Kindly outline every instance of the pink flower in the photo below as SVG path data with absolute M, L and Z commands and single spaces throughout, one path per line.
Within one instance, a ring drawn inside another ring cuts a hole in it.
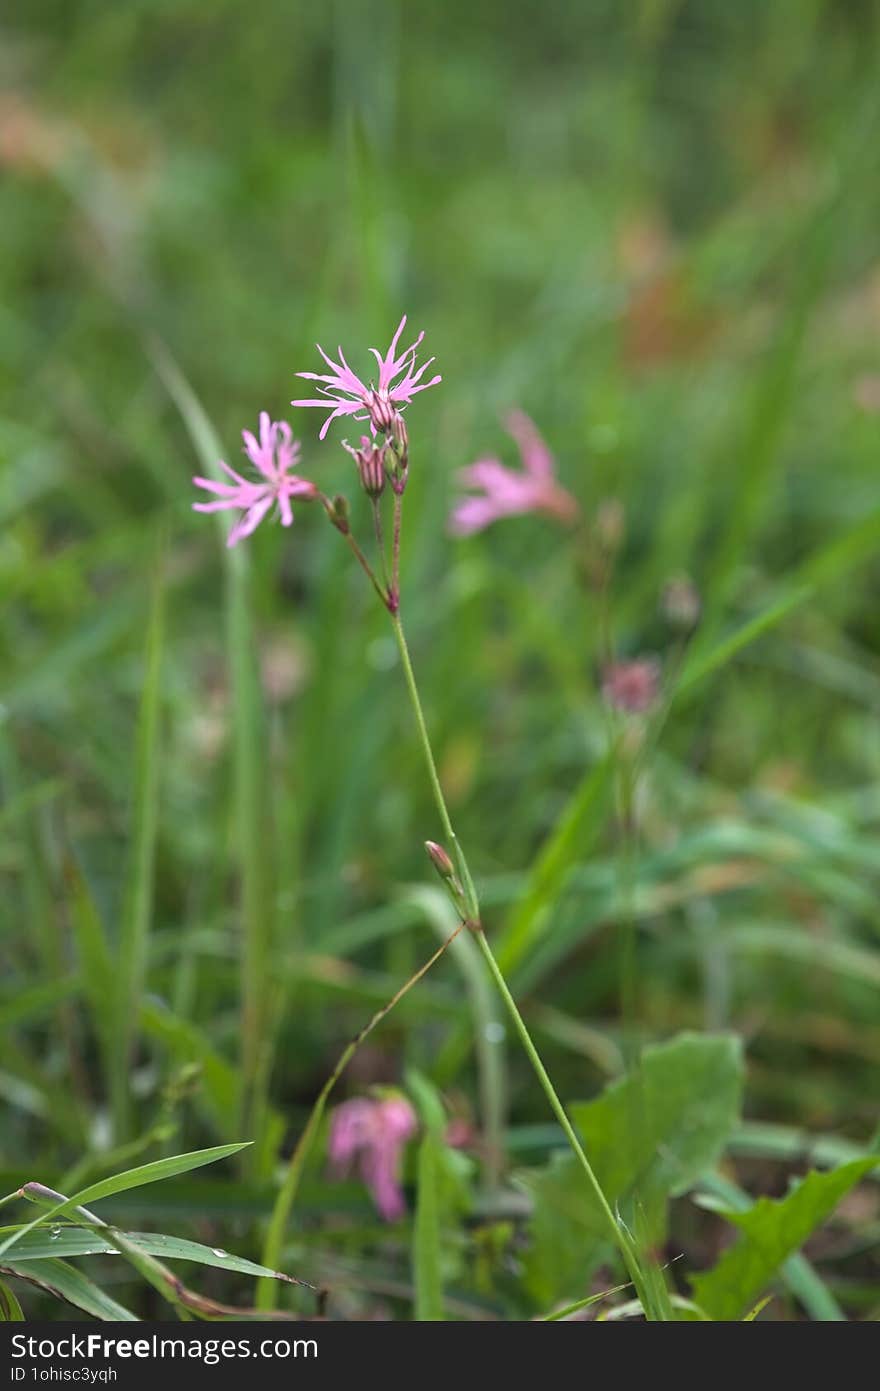
M 406 1144 L 416 1131 L 416 1117 L 410 1104 L 403 1096 L 391 1094 L 381 1098 L 355 1098 L 344 1103 L 336 1109 L 332 1117 L 329 1144 L 330 1163 L 336 1177 L 347 1177 L 356 1163 L 361 1177 L 371 1193 L 379 1213 L 387 1222 L 395 1221 L 404 1215 L 406 1208 L 399 1180 L 401 1158 Z
M 399 407 L 407 405 L 415 394 L 440 382 L 442 377 L 436 375 L 428 381 L 420 382 L 420 378 L 435 359 L 431 358 L 415 371 L 416 353 L 424 336 L 423 331 L 410 346 L 397 355 L 397 345 L 406 322 L 405 315 L 400 322 L 386 354 L 383 358 L 375 348 L 370 349 L 377 361 L 379 368 L 378 384 L 365 385 L 347 364 L 342 349 L 338 347 L 339 363 L 334 362 L 318 344 L 318 351 L 332 370 L 332 375 L 307 372 L 296 373 L 300 377 L 324 383 L 319 389 L 320 397 L 294 401 L 292 405 L 304 407 L 332 408 L 320 431 L 320 439 L 324 438 L 333 419 L 339 416 L 353 415 L 360 420 L 369 419 L 374 433 L 389 430 Z
M 617 710 L 629 713 L 645 713 L 656 701 L 659 693 L 660 667 L 656 658 L 645 658 L 613 663 L 604 670 L 602 682 L 602 692 L 607 703 Z
M 577 517 L 579 510 L 576 500 L 560 486 L 555 476 L 553 458 L 533 422 L 522 411 L 513 411 L 505 422 L 508 432 L 518 445 L 523 465 L 522 472 L 510 469 L 494 458 L 481 460 L 460 471 L 459 478 L 465 486 L 480 491 L 479 495 L 463 497 L 453 508 L 449 524 L 453 535 L 464 536 L 475 533 L 503 517 L 531 512 L 541 512 L 568 523 Z
M 216 496 L 214 501 L 193 503 L 194 511 L 207 512 L 238 508 L 244 514 L 228 533 L 227 545 L 231 547 L 239 540 L 250 535 L 264 518 L 273 503 L 277 502 L 283 526 L 291 526 L 293 518 L 290 502 L 292 497 L 314 498 L 318 491 L 314 485 L 291 471 L 298 461 L 301 450 L 300 443 L 292 439 L 291 427 L 286 421 L 272 422 L 267 412 L 260 414 L 260 442 L 247 430 L 242 432 L 246 454 L 260 476 L 252 481 L 243 478 L 221 460 L 220 467 L 234 482 L 226 483 L 195 476 L 193 483 Z

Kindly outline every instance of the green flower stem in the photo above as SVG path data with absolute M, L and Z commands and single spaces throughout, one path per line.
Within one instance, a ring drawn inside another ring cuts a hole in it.
M 399 614 L 392 614 L 392 622 L 400 653 L 406 683 L 415 716 L 420 742 L 441 824 L 463 870 L 470 926 L 532 1066 L 606 1220 L 610 1234 L 641 1297 L 644 1293 L 643 1305 L 647 1318 L 652 1316 L 651 1305 L 635 1247 L 628 1232 L 615 1216 L 548 1074 L 487 940 L 480 921 L 477 896 L 463 853 L 458 845 L 441 787 L 419 696 L 408 648 Z
M 471 926 L 476 926 L 479 921 L 479 906 L 472 878 L 452 825 L 439 780 L 406 640 L 399 613 L 390 615 L 398 646 L 407 687 L 416 720 L 420 742 L 427 768 L 434 798 L 444 833 L 462 875 L 465 899 Z
M 478 943 L 524 1048 L 546 1096 L 584 1173 L 608 1224 L 609 1231 L 623 1258 L 629 1273 L 639 1288 L 641 1284 L 641 1271 L 629 1236 L 615 1217 L 600 1184 L 539 1055 L 481 926 L 475 935 Z

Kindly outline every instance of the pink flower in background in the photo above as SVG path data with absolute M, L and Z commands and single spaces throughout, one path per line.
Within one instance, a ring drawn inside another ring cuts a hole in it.
M 659 693 L 660 667 L 658 661 L 652 657 L 613 663 L 604 670 L 602 682 L 602 692 L 606 702 L 614 708 L 627 713 L 645 713 L 656 701 Z
M 508 468 L 495 458 L 481 460 L 461 470 L 458 477 L 464 486 L 476 490 L 474 496 L 466 496 L 456 503 L 449 520 L 450 529 L 456 536 L 466 536 L 481 530 L 503 517 L 532 512 L 542 512 L 564 522 L 574 521 L 580 511 L 577 502 L 557 481 L 552 456 L 533 422 L 522 411 L 514 411 L 506 418 L 506 428 L 519 447 L 523 465 L 522 471 Z
M 356 1164 L 361 1177 L 371 1193 L 380 1215 L 388 1222 L 398 1220 L 407 1211 L 399 1179 L 402 1155 L 406 1144 L 416 1131 L 416 1118 L 410 1103 L 402 1095 L 390 1095 L 380 1098 L 355 1098 L 344 1103 L 335 1110 L 332 1117 L 328 1150 L 331 1166 L 336 1177 L 346 1177 Z
M 216 496 L 214 501 L 193 503 L 194 511 L 209 512 L 231 509 L 240 510 L 244 514 L 229 532 L 227 543 L 230 547 L 253 532 L 266 515 L 273 503 L 277 503 L 283 526 L 290 526 L 293 520 L 290 500 L 294 497 L 314 498 L 318 491 L 314 485 L 291 471 L 299 460 L 301 449 L 299 442 L 293 440 L 291 428 L 287 421 L 273 422 L 265 411 L 260 414 L 260 441 L 248 430 L 242 432 L 246 454 L 260 477 L 248 481 L 221 460 L 220 466 L 233 482 L 228 483 L 197 477 L 192 480 L 199 487 Z
M 379 369 L 378 384 L 366 385 L 347 364 L 342 349 L 338 348 L 339 362 L 334 362 L 318 344 L 318 351 L 332 370 L 332 375 L 299 371 L 298 376 L 326 384 L 318 388 L 320 397 L 293 401 L 294 406 L 328 408 L 330 412 L 321 429 L 319 438 L 324 439 L 333 419 L 339 416 L 354 415 L 361 420 L 369 419 L 374 432 L 386 432 L 390 427 L 398 408 L 408 404 L 414 395 L 440 382 L 442 378 L 437 374 L 428 381 L 420 382 L 421 377 L 435 359 L 431 358 L 415 371 L 416 353 L 424 336 L 423 331 L 410 346 L 398 354 L 398 342 L 407 321 L 403 316 L 384 357 L 374 348 L 370 349 L 377 361 Z

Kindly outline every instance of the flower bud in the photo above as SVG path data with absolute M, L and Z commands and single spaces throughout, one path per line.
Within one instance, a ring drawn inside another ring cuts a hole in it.
M 444 885 L 451 901 L 457 912 L 463 920 L 468 921 L 468 909 L 465 893 L 450 856 L 443 846 L 433 841 L 425 841 L 425 847 L 429 857 Z
M 391 425 L 391 443 L 397 455 L 405 464 L 408 458 L 408 432 L 403 415 L 399 412 L 395 412 Z
M 372 386 L 367 394 L 366 404 L 369 412 L 371 424 L 376 431 L 384 434 L 389 431 L 396 413 L 395 407 L 388 397 L 386 393 L 377 391 Z
M 385 464 L 385 446 L 378 447 L 365 435 L 361 440 L 361 446 L 358 450 L 350 446 L 347 441 L 343 441 L 343 446 L 353 457 L 357 466 L 360 481 L 364 490 L 371 499 L 378 499 L 384 490 L 386 481 Z
M 403 416 L 395 411 L 389 430 L 386 454 L 386 471 L 393 490 L 398 495 L 402 495 L 406 485 L 408 474 L 408 432 Z
M 335 495 L 332 500 L 327 510 L 327 515 L 334 526 L 343 534 L 348 534 L 350 529 L 349 522 L 349 506 L 347 498 L 343 495 Z
M 440 875 L 442 879 L 450 880 L 455 878 L 455 871 L 451 858 L 445 849 L 438 843 L 426 840 L 425 847 L 430 859 Z

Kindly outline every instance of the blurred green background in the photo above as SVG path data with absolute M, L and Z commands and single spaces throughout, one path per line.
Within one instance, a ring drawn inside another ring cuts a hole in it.
M 287 3 L 283 0 L 29 0 L 0 20 L 0 590 L 2 598 L 2 1183 L 106 1172 L 140 1136 L 142 1156 L 257 1136 L 241 1177 L 186 1192 L 175 1217 L 252 1256 L 273 1173 L 343 1045 L 432 949 L 446 922 L 421 843 L 439 835 L 385 616 L 321 515 L 301 507 L 292 533 L 267 525 L 229 562 L 215 527 L 189 510 L 211 427 L 231 463 L 262 408 L 291 419 L 306 448 L 304 470 L 330 492 L 355 489 L 339 426 L 318 445 L 318 412 L 290 411 L 300 369 L 317 369 L 316 340 L 366 371 L 368 345 L 384 348 L 404 311 L 444 376 L 408 413 L 413 454 L 404 543 L 404 611 L 444 785 L 502 951 L 530 869 L 584 778 L 603 764 L 609 733 L 599 685 L 606 624 L 619 658 L 656 655 L 675 700 L 645 754 L 630 822 L 602 788 L 558 879 L 539 895 L 509 975 L 563 1097 L 589 1098 L 636 1048 L 686 1029 L 734 1029 L 746 1042 L 748 1121 L 730 1160 L 745 1188 L 780 1193 L 800 1130 L 863 1145 L 877 1124 L 880 622 L 878 618 L 880 289 L 877 73 L 880 7 L 869 0 L 594 0 Z M 485 1023 L 462 984 L 468 961 L 447 957 L 360 1052 L 340 1095 L 420 1069 L 478 1132 L 481 1086 L 471 1041 Z M 586 518 L 573 536 L 543 518 L 516 518 L 463 542 L 446 531 L 457 469 L 486 453 L 516 460 L 498 419 L 513 404 L 534 416 Z M 347 1312 L 400 1307 L 400 1252 L 386 1245 L 361 1187 L 329 1184 L 312 1165 L 295 1268 L 359 1275 Z M 540 1162 L 549 1143 L 543 1099 L 511 1042 L 502 1052 L 509 1164 Z M 863 1249 L 879 1218 L 872 1193 L 854 1231 L 837 1232 L 837 1278 L 857 1311 L 876 1307 L 879 1272 Z M 686 649 L 661 604 L 668 581 L 685 574 L 701 596 L 701 623 Z M 704 1264 L 717 1237 L 689 1216 L 672 1246 Z M 606 603 L 598 577 L 609 516 L 623 521 Z M 101 974 L 88 954 L 99 918 L 120 973 Z M 120 1040 L 134 1046 L 130 1090 L 118 1060 Z

